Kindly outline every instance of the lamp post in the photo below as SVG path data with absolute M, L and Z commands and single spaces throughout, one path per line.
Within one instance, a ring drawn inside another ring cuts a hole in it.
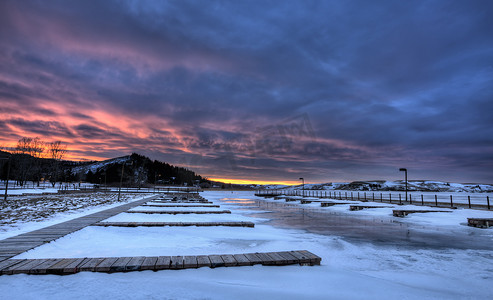
M 10 173 L 11 161 L 11 157 L 7 157 L 9 158 L 0 158 L 3 159 L 8 159 L 8 167 L 6 180 L 5 191 L 4 197 L 4 201 L 7 201 L 8 189 L 8 185 Z
M 120 201 L 121 189 L 123 180 L 124 168 L 124 167 L 126 163 L 125 161 L 122 165 L 121 179 L 120 182 L 118 193 L 118 201 Z M 130 165 L 132 164 L 131 162 Z M 128 192 L 128 187 L 127 190 Z
M 405 168 L 400 168 L 399 171 L 401 171 L 405 172 L 405 189 L 406 199 L 406 203 L 408 200 L 408 184 L 407 173 L 407 169 Z
M 299 180 L 302 180 L 302 196 L 304 199 L 304 178 L 299 178 Z

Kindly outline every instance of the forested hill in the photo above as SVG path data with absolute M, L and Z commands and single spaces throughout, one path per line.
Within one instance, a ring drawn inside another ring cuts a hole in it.
M 182 167 L 178 167 L 134 153 L 128 156 L 115 158 L 103 161 L 83 162 L 79 162 L 63 160 L 58 162 L 55 168 L 53 159 L 45 158 L 35 158 L 31 156 L 23 154 L 12 154 L 11 158 L 10 173 L 9 178 L 20 182 L 46 180 L 61 182 L 87 181 L 92 183 L 111 184 L 119 183 L 122 178 L 124 185 L 143 186 L 147 184 L 161 184 L 194 185 L 208 182 L 209 181 L 192 171 Z M 8 171 L 8 160 L 4 159 L 0 161 L 0 178 L 5 181 Z M 11 157 L 9 153 L 0 150 L 0 158 L 4 158 Z M 122 167 L 124 172 L 122 177 Z
M 124 170 L 123 181 L 134 185 L 157 184 L 176 184 L 181 185 L 185 183 L 188 185 L 193 185 L 207 182 L 207 180 L 194 172 L 185 168 L 174 166 L 167 163 L 151 159 L 145 156 L 134 153 L 129 156 L 120 157 L 103 161 L 87 163 L 72 168 L 71 173 L 78 177 L 84 178 L 86 181 L 94 183 L 112 183 L 119 182 L 121 177 L 122 165 Z

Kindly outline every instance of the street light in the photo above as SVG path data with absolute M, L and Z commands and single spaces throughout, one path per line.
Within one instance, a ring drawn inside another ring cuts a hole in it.
M 5 189 L 4 199 L 5 203 L 7 201 L 8 187 L 9 178 L 10 174 L 11 160 L 11 156 L 7 158 L 0 158 L 1 159 L 8 159 L 8 166 L 6 182 Z
M 407 200 L 408 198 L 408 184 L 407 173 L 407 169 L 405 168 L 400 168 L 399 171 L 401 171 L 405 172 L 405 188 L 406 198 L 406 202 L 409 200 Z
M 124 167 L 127 162 L 125 162 L 122 164 L 122 168 L 121 177 L 120 184 L 118 192 L 118 201 L 120 201 L 121 190 L 123 178 L 124 171 Z M 133 163 L 134 162 L 130 162 L 129 165 L 132 165 Z M 128 187 L 127 190 L 128 192 Z
M 302 180 L 302 196 L 304 199 L 304 178 L 299 178 L 299 180 Z

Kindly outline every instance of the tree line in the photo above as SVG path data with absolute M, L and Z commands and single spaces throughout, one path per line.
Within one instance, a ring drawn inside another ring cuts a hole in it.
M 0 164 L 4 161 L 0 174 L 1 179 L 15 180 L 18 186 L 23 186 L 29 181 L 39 184 L 41 180 L 49 181 L 53 187 L 62 182 L 77 182 L 84 181 L 97 184 L 116 185 L 121 181 L 127 185 L 137 186 L 141 187 L 150 184 L 193 185 L 209 183 L 209 181 L 192 171 L 185 168 L 175 166 L 134 153 L 129 156 L 103 162 L 78 162 L 64 160 L 67 150 L 67 145 L 61 141 L 46 142 L 37 137 L 33 138 L 23 137 L 17 143 L 15 147 L 7 149 L 9 151 L 0 151 Z
M 67 151 L 67 146 L 61 141 L 46 142 L 37 137 L 33 138 L 29 137 L 22 137 L 17 143 L 15 147 L 9 149 L 9 152 L 1 151 L 4 163 L 1 175 L 2 179 L 6 180 L 8 175 L 9 180 L 14 179 L 19 186 L 24 186 L 27 181 L 31 181 L 39 183 L 42 179 L 49 180 L 54 187 L 61 177 L 60 174 L 60 163 L 63 159 Z

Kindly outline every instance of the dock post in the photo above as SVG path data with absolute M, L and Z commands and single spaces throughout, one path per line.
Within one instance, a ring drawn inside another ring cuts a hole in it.
M 468 207 L 471 208 L 471 204 L 470 197 L 468 194 Z
M 451 207 L 453 207 L 453 202 L 452 195 L 450 195 L 450 199 Z
M 421 195 L 421 202 L 422 206 L 424 206 L 424 202 L 423 195 Z
M 399 192 L 399 203 L 402 204 L 401 198 L 401 194 Z
M 489 196 L 487 196 L 487 205 L 489 211 L 490 209 L 490 205 Z
M 391 204 L 392 202 L 391 193 L 389 193 L 389 200 Z
M 437 199 L 437 195 L 435 195 L 435 206 L 438 206 Z
M 412 204 L 412 196 L 410 193 L 409 196 L 410 204 Z
M 383 201 L 383 196 L 381 192 L 380 194 L 380 199 L 382 203 Z

